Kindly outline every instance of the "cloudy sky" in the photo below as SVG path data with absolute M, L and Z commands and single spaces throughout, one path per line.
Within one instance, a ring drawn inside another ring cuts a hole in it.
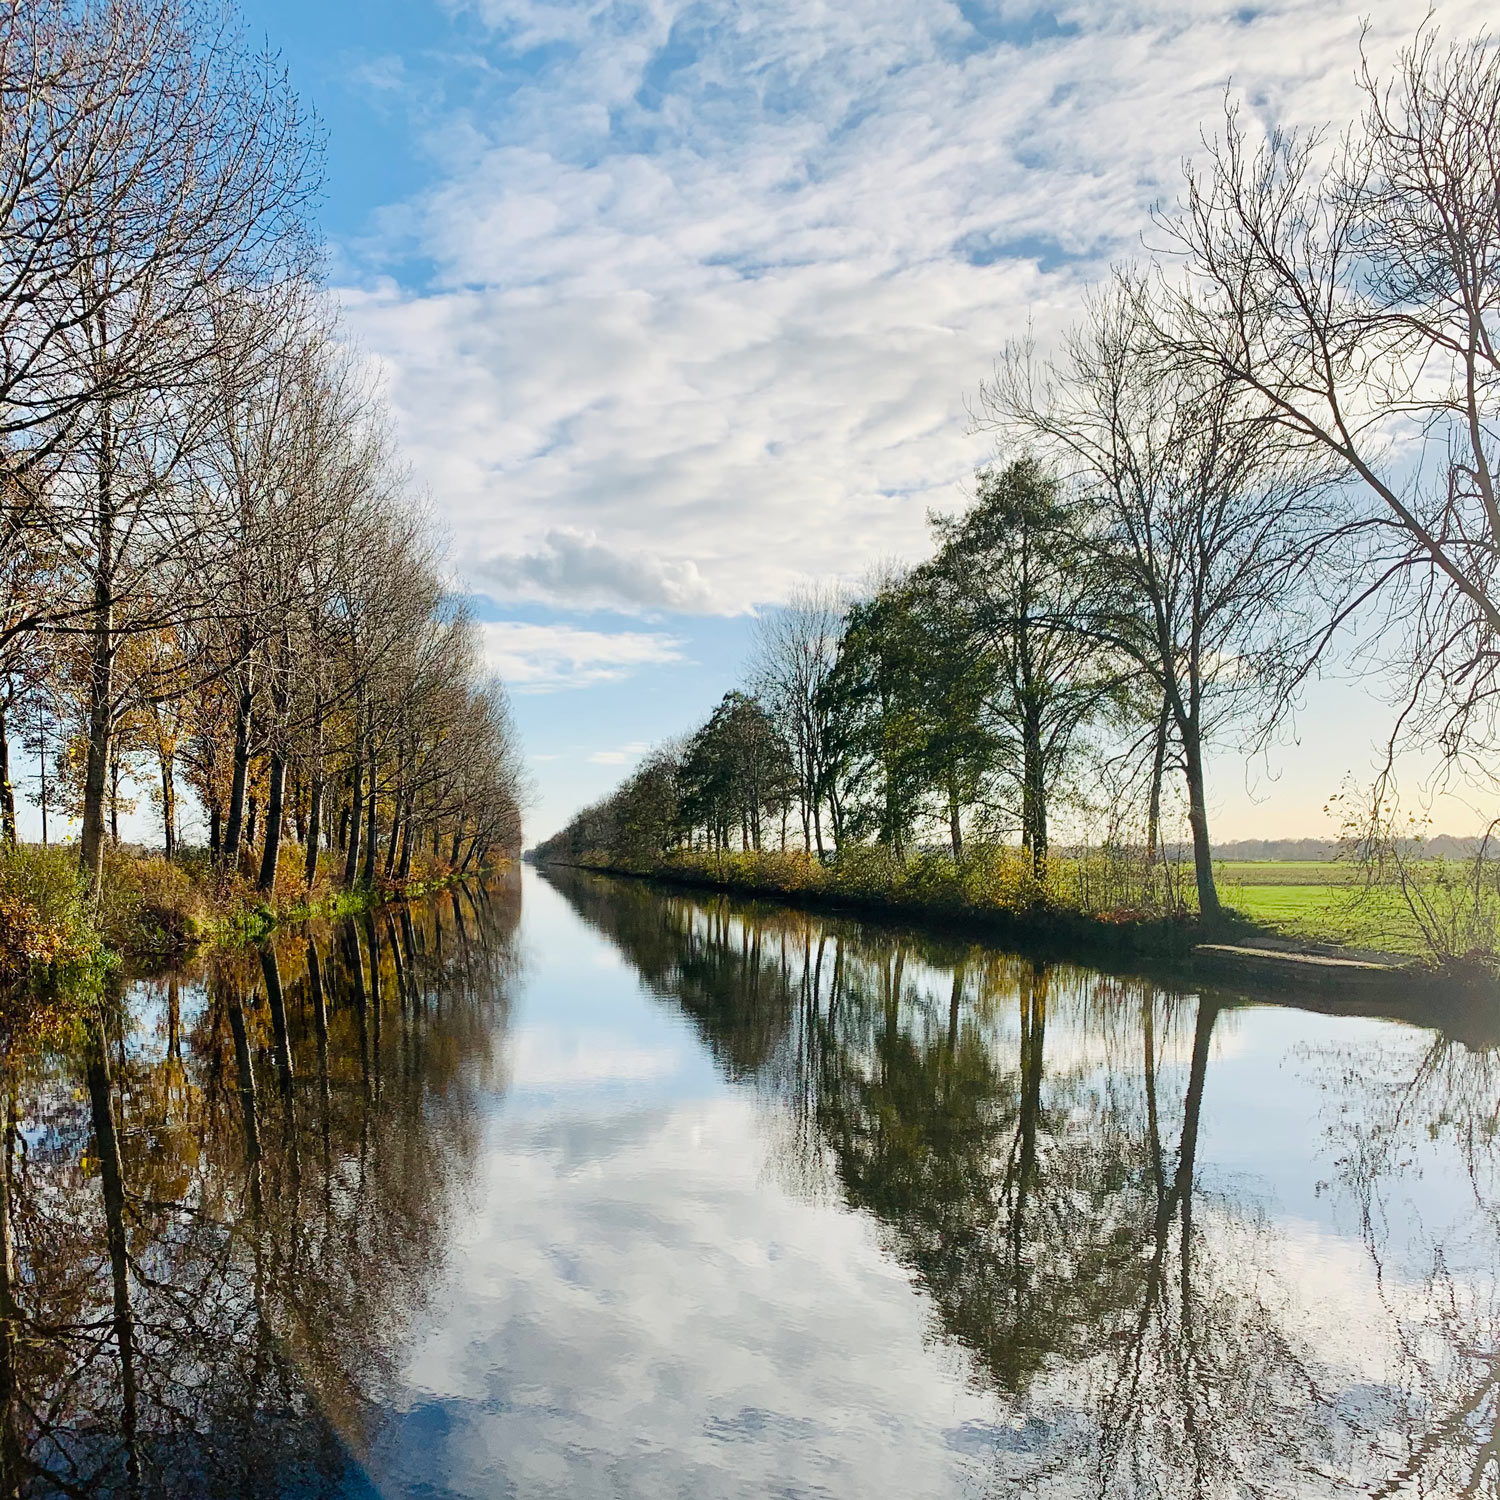
M 542 836 L 614 781 L 647 743 L 694 726 L 738 674 L 756 615 L 805 576 L 859 577 L 877 560 L 920 553 L 929 510 L 956 507 L 988 441 L 971 433 L 966 405 L 1004 340 L 1031 325 L 1045 344 L 1111 261 L 1140 255 L 1151 203 L 1173 197 L 1182 161 L 1221 112 L 1227 86 L 1259 120 L 1302 127 L 1350 115 L 1360 16 L 1350 4 L 1087 0 L 1046 8 L 1015 0 L 617 0 L 242 0 L 252 26 L 278 48 L 329 130 L 331 272 L 358 340 L 383 369 L 408 461 L 448 526 L 461 585 L 478 597 L 493 661 L 511 683 L 541 793 L 527 832 Z M 1320 809 L 1348 771 L 1366 777 L 1387 713 L 1370 691 L 1331 681 L 1314 689 L 1294 743 L 1249 769 L 1230 756 L 1214 768 L 1218 833 L 1224 837 L 1334 832 Z M 1370 53 L 1386 59 L 1407 36 L 1420 7 L 1380 0 L 1368 7 Z M 1445 0 L 1438 19 L 1457 33 L 1479 29 L 1486 6 Z M 1473 816 L 1450 802 L 1438 820 L 1456 831 Z

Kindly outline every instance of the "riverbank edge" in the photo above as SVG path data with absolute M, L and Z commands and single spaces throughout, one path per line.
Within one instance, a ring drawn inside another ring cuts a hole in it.
M 206 954 L 239 950 L 261 942 L 282 931 L 315 922 L 349 918 L 437 895 L 472 880 L 489 880 L 518 868 L 518 860 L 502 859 L 464 872 L 448 871 L 401 885 L 387 884 L 328 889 L 315 900 L 274 904 L 248 897 L 205 920 L 197 914 L 175 913 L 187 919 L 149 928 L 133 927 L 128 941 L 110 940 L 95 916 L 59 958 L 0 973 L 0 1035 L 65 1025 L 73 1006 L 70 1002 L 94 993 L 112 974 L 135 978 L 174 968 Z M 202 888 L 193 887 L 194 898 L 204 897 Z
M 1051 907 L 1019 911 L 813 887 L 788 889 L 726 872 L 722 877 L 705 870 L 666 865 L 644 870 L 604 863 L 554 860 L 531 861 L 536 869 L 569 869 L 677 888 L 710 891 L 831 915 L 846 915 L 955 936 L 992 941 L 1040 959 L 1084 959 L 1104 966 L 1173 979 L 1278 991 L 1314 991 L 1331 999 L 1397 999 L 1411 1003 L 1500 999 L 1494 975 L 1476 965 L 1439 966 L 1393 956 L 1385 963 L 1333 945 L 1293 944 L 1252 922 L 1231 918 L 1212 926 L 1191 918 L 1130 918 L 1114 921 Z
M 463 872 L 449 872 L 399 885 L 357 886 L 334 889 L 318 900 L 279 907 L 268 903 L 249 903 L 166 943 L 139 942 L 105 950 L 111 961 L 132 966 L 173 965 L 208 951 L 238 949 L 258 943 L 280 931 L 315 921 L 330 921 L 357 916 L 436 895 L 468 881 L 492 878 L 518 866 L 516 860 L 502 860 Z

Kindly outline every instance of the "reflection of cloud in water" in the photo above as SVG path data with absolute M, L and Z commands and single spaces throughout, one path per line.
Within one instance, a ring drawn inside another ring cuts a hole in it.
M 555 1027 L 532 1025 L 516 1029 L 510 1038 L 508 1050 L 509 1076 L 513 1088 L 554 1088 L 610 1081 L 648 1081 L 670 1076 L 682 1065 L 682 1049 L 637 1046 L 623 1037 L 612 1037 L 596 1032 L 583 1037 Z
M 858 1212 L 884 1251 L 925 1292 L 931 1333 L 963 1352 L 971 1379 L 994 1393 L 994 1407 L 933 1432 L 949 1452 L 980 1456 L 995 1495 L 1322 1495 L 1394 1482 L 1401 1491 L 1458 1473 L 1451 1451 L 1485 1452 L 1485 1420 L 1460 1388 L 1485 1376 L 1462 1368 L 1491 1347 L 1482 1283 L 1467 1286 L 1412 1259 L 1381 1263 L 1328 1179 L 1427 1160 L 1443 1199 L 1462 1216 L 1463 1162 L 1477 1157 L 1471 1126 L 1446 1122 L 1445 1107 L 1466 1097 L 1448 1048 L 1422 1070 L 1435 1112 L 1412 1115 L 1411 1058 L 1393 1071 L 1392 1110 L 1331 1154 L 1318 1116 L 1336 1103 L 1346 1130 L 1382 1093 L 1369 1070 L 1386 1035 L 1433 1040 L 1388 1020 L 1314 1014 L 1022 958 L 958 941 L 706 897 L 670 897 L 578 879 L 567 893 L 637 966 L 650 992 L 681 1007 L 731 1079 L 753 1084 L 763 1107 L 767 1183 Z M 1295 1063 L 1315 1037 L 1340 1043 L 1339 1088 L 1310 1086 Z M 894 1487 L 851 1466 L 844 1476 L 883 1493 Z M 1459 1312 L 1434 1319 L 1438 1292 Z M 1394 1207 L 1383 1192 L 1355 1202 Z M 1447 1216 L 1416 1214 L 1434 1228 Z
M 493 1456 L 505 1454 L 504 1479 L 524 1494 L 608 1495 L 822 1493 L 952 1497 L 978 1481 L 978 1458 L 989 1456 L 992 1403 L 964 1385 L 956 1360 L 930 1342 L 928 1310 L 901 1270 L 883 1257 L 867 1220 L 767 1190 L 754 1098 L 742 1094 L 693 1107 L 520 1131 L 490 1163 L 488 1207 L 457 1246 L 450 1297 L 405 1372 L 414 1394 L 377 1447 L 372 1470 L 397 1490 L 420 1474 L 463 1494 L 492 1493 L 498 1480 Z

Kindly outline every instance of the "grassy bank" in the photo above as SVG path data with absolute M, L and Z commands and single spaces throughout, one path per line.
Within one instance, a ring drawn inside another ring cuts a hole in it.
M 623 863 L 603 855 L 583 857 L 582 867 L 831 908 L 837 907 L 962 923 L 1004 938 L 1063 943 L 1096 952 L 1180 956 L 1204 940 L 1236 942 L 1275 937 L 1324 948 L 1371 950 L 1419 959 L 1434 968 L 1460 962 L 1493 968 L 1492 903 L 1467 898 L 1459 869 L 1431 862 L 1418 873 L 1419 890 L 1368 886 L 1355 867 L 1335 862 L 1225 862 L 1218 871 L 1225 916 L 1211 928 L 1199 920 L 1190 869 L 1170 863 L 1150 869 L 1130 854 L 1105 850 L 1053 858 L 1045 882 L 1037 881 L 1021 851 L 1006 846 L 972 849 L 961 864 L 934 852 L 899 861 L 886 850 L 860 846 L 825 864 L 800 852 L 724 853 L 675 852 L 651 863 Z M 1426 907 L 1422 921 L 1413 912 L 1412 897 Z
M 1220 892 L 1226 905 L 1273 933 L 1300 941 L 1379 950 L 1439 963 L 1477 953 L 1492 957 L 1496 951 L 1497 903 L 1493 871 L 1479 870 L 1464 861 L 1422 860 L 1407 868 L 1405 882 L 1368 883 L 1361 868 L 1351 863 L 1306 861 L 1228 861 L 1219 867 Z
M 449 884 L 457 876 L 444 862 L 425 862 L 406 883 L 347 888 L 333 878 L 331 857 L 310 890 L 304 882 L 300 860 L 285 862 L 273 890 L 263 893 L 245 875 L 215 869 L 207 858 L 193 853 L 169 862 L 160 853 L 119 849 L 107 851 L 99 900 L 95 901 L 79 868 L 76 848 L 25 844 L 0 850 L 0 1005 L 8 1034 L 25 1025 L 44 1025 L 59 996 L 90 992 L 92 983 L 123 961 L 171 964 L 199 947 L 237 945 L 256 940 L 284 924 L 356 914 L 388 900 L 413 898 Z
M 606 856 L 587 856 L 575 862 L 579 867 L 752 896 L 771 897 L 817 908 L 839 909 L 956 924 L 1004 940 L 1038 943 L 1103 954 L 1185 955 L 1205 934 L 1183 892 L 1184 870 L 1173 865 L 1146 870 L 1136 861 L 1103 850 L 1089 856 L 1054 859 L 1045 882 L 1038 882 L 1021 851 L 1007 847 L 976 847 L 959 864 L 944 854 L 928 853 L 901 860 L 879 847 L 859 846 L 826 863 L 799 851 L 706 853 L 678 851 L 653 862 L 623 864 Z M 1231 937 L 1250 932 L 1250 924 L 1231 914 L 1223 928 Z

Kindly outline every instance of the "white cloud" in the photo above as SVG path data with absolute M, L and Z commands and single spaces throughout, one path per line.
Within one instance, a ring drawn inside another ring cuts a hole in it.
M 681 661 L 681 642 L 665 634 L 641 632 L 608 633 L 563 625 L 508 621 L 484 623 L 481 627 L 487 664 L 513 691 L 524 693 L 583 687 L 620 680 L 641 668 Z
M 380 1492 L 403 1492 L 438 1471 L 451 1494 L 491 1494 L 506 1480 L 520 1493 L 595 1497 L 710 1494 L 744 1500 L 776 1494 L 898 1495 L 920 1500 L 983 1492 L 990 1444 L 975 1453 L 953 1439 L 969 1424 L 988 1437 L 995 1403 L 963 1377 L 962 1362 L 928 1333 L 928 1306 L 906 1272 L 883 1254 L 876 1232 L 863 1216 L 800 1200 L 768 1182 L 761 1121 L 752 1097 L 740 1096 L 614 1112 L 577 1108 L 540 1121 L 507 1118 L 476 1182 L 476 1208 L 449 1241 L 452 1274 L 406 1359 L 390 1421 L 365 1460 Z
M 603 544 L 593 533 L 566 526 L 547 531 L 537 551 L 519 554 L 503 553 L 490 557 L 476 570 L 493 591 L 505 596 L 566 602 L 576 606 L 624 609 L 663 609 L 701 613 L 715 612 L 716 602 L 693 560 L 665 560 L 639 550 L 626 551 Z
M 646 742 L 631 742 L 620 747 L 595 751 L 588 758 L 592 764 L 615 766 L 622 765 L 637 759 L 651 748 Z
M 519 1028 L 507 1039 L 508 1080 L 512 1088 L 560 1088 L 568 1086 L 585 1087 L 605 1082 L 649 1082 L 669 1077 L 683 1065 L 682 1051 L 668 1046 L 643 1046 L 624 1036 L 603 1036 L 557 1027 L 532 1025 Z
M 443 132 L 445 179 L 424 198 L 386 213 L 372 263 L 405 258 L 436 268 L 420 292 L 376 281 L 346 295 L 355 329 L 387 368 L 407 454 L 448 512 L 475 584 L 569 605 L 730 612 L 780 597 L 799 574 L 859 575 L 874 558 L 921 548 L 928 508 L 952 505 L 989 442 L 969 435 L 965 406 L 1000 345 L 1032 321 L 1044 341 L 1071 316 L 1082 283 L 1138 249 L 1151 202 L 1174 194 L 1180 160 L 1214 124 L 1230 76 L 1258 119 L 1304 125 L 1350 114 L 1361 13 L 1338 1 L 1073 3 L 1048 11 L 1015 4 L 917 4 L 878 0 L 809 8 L 798 0 L 654 0 L 642 6 L 478 0 L 467 8 L 490 24 L 497 95 Z M 1371 5 L 1371 55 L 1388 59 L 1418 18 L 1408 4 Z M 1473 0 L 1453 0 L 1438 15 L 1451 32 L 1475 31 L 1486 14 Z

